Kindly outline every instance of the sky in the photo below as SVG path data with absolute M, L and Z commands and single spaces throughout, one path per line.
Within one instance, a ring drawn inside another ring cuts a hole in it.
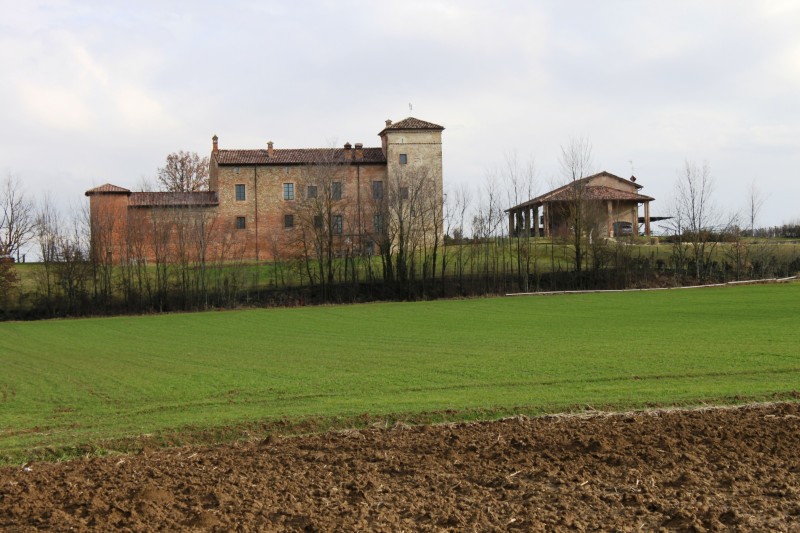
M 564 182 L 559 165 L 560 150 L 574 139 L 586 139 L 592 146 L 594 168 L 626 177 L 635 174 L 644 194 L 654 197 L 651 215 L 668 216 L 677 178 L 686 161 L 709 164 L 715 185 L 714 201 L 720 212 L 744 214 L 753 183 L 764 202 L 756 222 L 761 227 L 800 220 L 800 2 L 793 0 L 651 0 L 454 1 L 414 0 L 384 2 L 322 1 L 38 1 L 0 0 L 0 177 L 16 176 L 30 196 L 50 195 L 64 210 L 83 205 L 84 191 L 107 182 L 133 189 L 154 176 L 169 153 L 184 149 L 208 156 L 215 133 L 222 149 L 263 148 L 270 139 L 277 148 L 324 147 L 350 142 L 379 147 L 384 120 L 411 116 L 442 125 L 445 190 L 468 186 L 477 201 L 489 176 L 502 177 L 507 159 L 514 154 L 522 164 L 532 160 L 536 169 L 535 191 L 540 193 Z

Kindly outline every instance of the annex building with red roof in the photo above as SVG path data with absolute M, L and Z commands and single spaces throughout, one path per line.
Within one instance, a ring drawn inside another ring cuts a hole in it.
M 643 233 L 649 237 L 651 232 L 650 202 L 655 201 L 652 197 L 641 194 L 642 185 L 636 182 L 636 177 L 626 179 L 605 171 L 596 174 L 581 178 L 505 210 L 509 218 L 509 234 L 519 236 L 540 236 L 547 237 L 564 236 L 572 230 L 572 221 L 579 209 L 586 225 L 598 231 L 594 236 L 611 238 L 623 236 L 639 235 L 639 223 L 643 224 Z M 643 217 L 639 215 L 639 207 L 643 205 Z

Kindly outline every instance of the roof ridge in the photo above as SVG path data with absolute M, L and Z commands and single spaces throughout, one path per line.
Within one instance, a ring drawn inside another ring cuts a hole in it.
M 85 196 L 90 196 L 94 194 L 130 194 L 131 190 L 118 186 L 108 183 L 104 184 L 90 189 L 85 192 Z
M 394 123 L 387 121 L 386 127 L 378 134 L 381 135 L 388 130 L 402 130 L 406 129 L 415 130 L 434 130 L 441 131 L 445 129 L 443 126 L 419 119 L 418 118 L 409 116 L 404 119 Z

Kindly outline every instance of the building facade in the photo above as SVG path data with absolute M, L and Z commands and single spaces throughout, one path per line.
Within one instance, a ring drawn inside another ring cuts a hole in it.
M 404 210 L 422 217 L 423 205 L 442 211 L 442 126 L 410 117 L 395 123 L 388 119 L 379 134 L 382 146 L 372 147 L 347 143 L 342 148 L 278 148 L 270 141 L 261 149 L 220 149 L 218 137 L 213 136 L 209 173 L 209 191 L 188 193 L 164 192 L 135 192 L 109 184 L 89 190 L 93 255 L 109 261 L 140 260 L 180 260 L 182 252 L 250 260 L 264 260 L 319 255 L 323 251 L 337 255 L 373 253 L 381 244 L 393 239 L 389 229 Z

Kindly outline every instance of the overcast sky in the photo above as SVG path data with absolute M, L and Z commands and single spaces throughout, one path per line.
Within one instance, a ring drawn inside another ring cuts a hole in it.
M 469 184 L 477 191 L 489 172 L 503 165 L 506 154 L 516 151 L 520 160 L 535 159 L 540 193 L 559 181 L 559 147 L 580 136 L 592 143 L 595 167 L 626 177 L 633 171 L 647 194 L 656 198 L 651 213 L 667 214 L 676 177 L 685 160 L 709 163 L 716 183 L 716 201 L 724 212 L 743 211 L 753 179 L 767 200 L 757 224 L 771 225 L 800 219 L 800 3 L 794 0 L 712 1 L 422 1 L 185 1 L 88 2 L 0 0 L 0 172 L 20 177 L 30 195 L 50 191 L 60 204 L 81 204 L 84 190 L 108 182 L 130 188 L 153 176 L 170 151 L 186 150 L 209 154 L 212 135 L 218 134 L 221 148 L 261 148 L 271 139 L 277 148 L 322 147 L 349 141 L 377 147 L 384 120 L 412 116 L 442 125 L 445 188 Z

